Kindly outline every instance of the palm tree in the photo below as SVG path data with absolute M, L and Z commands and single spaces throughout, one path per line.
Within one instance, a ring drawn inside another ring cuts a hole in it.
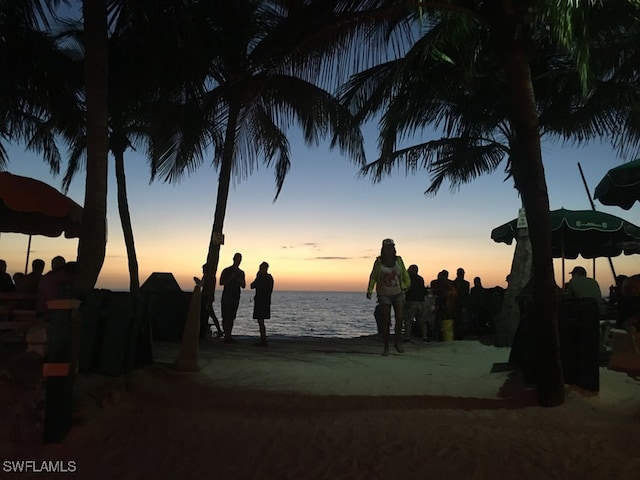
M 66 54 L 49 31 L 50 22 L 55 16 L 53 10 L 58 1 L 24 0 L 3 0 L 0 4 L 0 63 L 3 73 L 0 79 L 0 159 L 0 167 L 5 167 L 9 160 L 7 153 L 2 141 L 25 143 L 28 148 L 42 154 L 53 174 L 58 173 L 60 164 L 60 155 L 55 142 L 55 133 L 46 127 L 52 111 L 62 104 L 74 104 L 77 86 L 68 81 L 69 72 L 73 71 L 73 62 Z
M 83 0 L 83 14 L 85 37 L 85 79 L 87 131 L 87 161 L 83 220 L 82 229 L 78 245 L 78 270 L 75 288 L 81 292 L 91 290 L 95 285 L 104 261 L 106 250 L 106 213 L 108 158 L 108 132 L 107 128 L 108 110 L 107 100 L 108 56 L 107 13 L 106 0 Z
M 549 205 L 540 148 L 540 135 L 556 121 L 556 132 L 565 137 L 582 140 L 614 131 L 618 121 L 601 122 L 606 113 L 586 115 L 585 100 L 586 73 L 589 60 L 585 32 L 577 29 L 585 23 L 585 8 L 550 2 L 420 2 L 429 28 L 404 58 L 378 66 L 354 78 L 345 97 L 362 118 L 383 109 L 380 132 L 380 159 L 364 169 L 378 179 L 399 162 L 404 162 L 409 172 L 423 167 L 433 172 L 432 183 L 426 193 L 435 193 L 446 178 L 451 179 L 453 189 L 482 173 L 493 171 L 507 152 L 503 144 L 508 146 L 508 174 L 512 176 L 526 208 L 533 256 L 534 284 L 534 309 L 530 314 L 535 318 L 540 370 L 537 386 L 540 404 L 552 406 L 563 402 L 564 392 L 559 356 L 549 218 Z M 396 147 L 397 138 L 428 125 L 435 125 L 441 128 L 445 138 L 402 149 Z M 560 85 L 572 92 L 571 100 L 581 100 L 558 109 Z M 573 118 L 572 129 L 558 128 L 558 113 Z M 543 106 L 549 113 L 548 117 L 538 113 Z M 560 77 L 563 83 L 554 83 Z
M 124 237 L 129 269 L 129 290 L 133 293 L 138 291 L 140 283 L 137 257 L 127 193 L 124 155 L 126 151 L 144 145 L 150 131 L 149 113 L 158 99 L 157 91 L 159 83 L 166 83 L 169 47 L 176 44 L 174 32 L 168 30 L 167 19 L 173 18 L 167 8 L 178 2 L 171 1 L 165 2 L 127 2 L 123 0 L 111 0 L 108 6 L 110 13 L 108 103 L 108 124 L 109 150 L 114 156 L 118 210 Z M 87 142 L 86 115 L 67 116 L 68 112 L 61 112 L 57 119 L 58 125 L 71 149 L 69 160 L 63 182 L 63 188 L 68 189 L 75 174 L 86 165 Z M 64 33 L 66 38 L 74 40 L 79 52 L 83 51 L 82 43 L 84 37 L 82 26 L 73 26 Z M 164 45 L 160 45 L 157 36 L 157 30 L 165 31 Z M 160 49 L 163 55 L 156 55 Z
M 109 149 L 114 158 L 117 192 L 117 204 L 126 247 L 129 269 L 129 291 L 136 292 L 139 288 L 138 264 L 127 193 L 124 158 L 126 150 L 140 148 L 148 151 L 156 142 L 153 137 L 153 124 L 157 123 L 156 113 L 163 104 L 164 98 L 186 81 L 180 77 L 180 72 L 195 69 L 189 63 L 191 56 L 185 54 L 181 39 L 189 36 L 190 26 L 183 3 L 175 0 L 130 1 L 124 0 L 110 0 L 108 4 L 109 36 L 108 123 Z M 87 144 L 86 116 L 59 112 L 56 126 L 63 134 L 71 149 L 70 156 L 62 186 L 68 188 L 74 176 L 86 163 Z M 81 26 L 72 26 L 64 33 L 65 38 L 73 40 L 79 53 L 83 51 L 84 33 Z M 164 35 L 158 38 L 157 31 L 163 31 Z
M 217 197 L 202 289 L 206 301 L 212 301 L 230 185 L 232 175 L 249 175 L 262 157 L 265 164 L 274 168 L 276 176 L 276 199 L 280 192 L 291 162 L 286 131 L 294 122 L 298 123 L 308 143 L 316 143 L 329 133 L 334 132 L 333 144 L 337 145 L 355 161 L 362 164 L 364 155 L 360 131 L 352 126 L 350 114 L 327 92 L 308 79 L 316 72 L 317 64 L 311 55 L 306 69 L 296 70 L 287 68 L 287 61 L 293 59 L 294 47 L 301 44 L 301 36 L 305 35 L 304 22 L 318 19 L 308 13 L 314 8 L 326 8 L 327 2 L 289 2 L 246 0 L 222 0 L 215 2 L 194 2 L 196 26 L 207 59 L 197 63 L 209 66 L 206 78 L 200 79 L 205 90 L 201 96 L 185 95 L 186 101 L 174 105 L 173 114 L 189 126 L 154 136 L 167 139 L 166 145 L 154 145 L 154 149 L 164 152 L 153 155 L 156 174 L 171 182 L 186 170 L 192 170 L 202 158 L 203 152 L 209 141 L 214 149 L 213 164 L 219 168 Z M 296 29 L 288 30 L 285 25 L 297 25 Z M 173 126 L 175 122 L 163 121 L 164 125 Z
M 0 137 L 10 141 L 26 141 L 28 147 L 43 154 L 54 174 L 59 172 L 60 156 L 55 143 L 55 136 L 58 131 L 53 118 L 57 112 L 75 108 L 80 85 L 74 78 L 77 62 L 65 52 L 50 31 L 50 21 L 56 19 L 55 7 L 63 2 L 59 0 L 5 0 L 0 3 L 0 22 L 3 32 L 0 38 L 0 61 L 7 62 L 2 78 L 3 94 L 0 100 Z M 103 262 L 106 242 L 106 173 L 100 170 L 100 155 L 103 143 L 100 138 L 101 118 L 101 97 L 106 91 L 101 85 L 104 81 L 106 50 L 100 43 L 102 37 L 106 38 L 106 10 L 104 1 L 86 2 L 85 18 L 88 32 L 87 53 L 91 60 L 86 69 L 87 83 L 91 84 L 86 93 L 87 98 L 91 151 L 87 179 L 83 227 L 78 249 L 79 276 L 78 283 L 82 289 L 90 289 L 94 285 Z M 7 162 L 5 149 L 0 146 L 0 166 Z

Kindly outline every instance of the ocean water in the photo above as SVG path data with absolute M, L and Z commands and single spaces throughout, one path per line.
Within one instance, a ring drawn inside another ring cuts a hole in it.
M 306 292 L 274 291 L 272 297 L 271 318 L 265 321 L 268 336 L 299 336 L 349 338 L 377 334 L 377 329 L 374 317 L 375 299 L 370 300 L 366 298 L 365 292 Z M 252 318 L 254 291 L 243 291 L 233 331 L 233 336 L 259 336 L 257 321 Z M 220 301 L 220 292 L 216 292 L 215 313 L 221 322 Z

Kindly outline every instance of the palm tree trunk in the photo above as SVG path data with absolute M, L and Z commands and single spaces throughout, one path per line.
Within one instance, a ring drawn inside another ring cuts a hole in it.
M 114 151 L 115 163 L 115 169 L 117 188 L 118 209 L 127 253 L 130 281 L 130 293 L 136 293 L 139 289 L 139 274 L 137 257 L 127 196 L 126 177 L 124 163 L 124 149 L 118 149 L 118 151 Z
M 233 165 L 237 125 L 240 111 L 240 104 L 236 101 L 230 101 L 228 119 L 225 134 L 225 139 L 221 164 L 218 182 L 218 187 L 214 220 L 209 246 L 206 264 L 208 265 L 204 272 L 203 281 L 202 294 L 205 302 L 212 303 L 214 295 L 217 270 L 219 263 L 221 241 L 230 185 L 231 176 Z
M 76 281 L 76 290 L 83 292 L 92 289 L 95 285 L 104 261 L 106 250 L 106 208 L 108 161 L 108 129 L 107 125 L 108 111 L 107 101 L 108 55 L 107 15 L 106 0 L 83 0 L 83 10 L 86 52 L 85 63 L 85 73 L 87 116 L 87 161 L 84 206 L 82 229 L 78 246 L 78 273 Z
M 533 317 L 534 335 L 534 351 L 538 354 L 535 363 L 538 367 L 536 374 L 536 383 L 538 400 L 542 406 L 554 406 L 562 404 L 565 396 L 557 324 L 556 291 L 553 271 L 550 212 L 548 194 L 543 167 L 536 105 L 529 64 L 521 32 L 517 33 L 507 27 L 503 27 L 506 33 L 504 64 L 511 106 L 510 119 L 516 137 L 515 146 L 516 150 L 513 155 L 513 170 L 516 186 L 520 192 L 526 212 L 532 249 L 532 260 L 534 275 L 533 307 L 530 313 Z
M 527 283 L 531 278 L 532 255 L 531 250 L 531 244 L 527 229 L 519 229 L 515 250 L 509 277 L 508 285 L 503 302 L 501 310 L 495 320 L 496 328 L 496 337 L 495 342 L 497 346 L 512 346 L 517 328 L 521 318 L 521 313 L 518 301 L 518 297 Z

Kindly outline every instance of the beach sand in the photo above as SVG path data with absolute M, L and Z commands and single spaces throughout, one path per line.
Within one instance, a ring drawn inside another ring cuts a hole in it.
M 523 383 L 520 371 L 507 368 L 509 349 L 487 345 L 477 340 L 405 345 L 406 351 L 381 357 L 381 341 L 374 336 L 354 339 L 272 338 L 267 348 L 253 346 L 254 338 L 241 338 L 241 344 L 227 345 L 217 340 L 202 341 L 198 357 L 199 373 L 177 372 L 173 367 L 180 345 L 166 343 L 154 345 L 154 364 L 121 377 L 79 374 L 76 381 L 76 424 L 62 443 L 42 446 L 38 402 L 43 393 L 35 380 L 35 362 L 30 356 L 20 355 L 21 366 L 33 362 L 22 377 L 6 365 L 0 386 L 5 428 L 0 439 L 0 460 L 50 460 L 73 466 L 75 472 L 58 475 L 0 473 L 0 478 L 154 479 L 415 479 L 436 478 L 459 479 L 640 479 L 640 380 L 624 373 L 601 368 L 599 393 L 568 386 L 565 404 L 552 408 L 538 407 L 534 389 Z

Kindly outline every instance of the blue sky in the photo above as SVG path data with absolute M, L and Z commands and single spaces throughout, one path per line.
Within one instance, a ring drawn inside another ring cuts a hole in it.
M 274 203 L 275 184 L 272 170 L 262 167 L 251 176 L 237 181 L 230 191 L 219 270 L 231 263 L 234 252 L 242 252 L 247 279 L 253 279 L 260 262 L 267 261 L 276 280 L 276 290 L 365 290 L 370 270 L 383 238 L 390 237 L 396 241 L 398 252 L 407 264 L 415 263 L 426 280 L 432 280 L 441 269 L 448 269 L 452 277 L 458 267 L 463 267 L 469 280 L 478 275 L 486 286 L 505 285 L 504 279 L 509 272 L 515 246 L 495 243 L 490 238 L 491 229 L 516 217 L 520 203 L 511 181 L 504 181 L 504 171 L 483 177 L 452 194 L 446 185 L 435 198 L 422 195 L 429 182 L 425 172 L 408 178 L 401 170 L 377 184 L 359 176 L 357 167 L 325 144 L 309 149 L 300 142 L 297 133 L 291 131 L 293 165 L 279 199 Z M 153 272 L 172 272 L 184 289 L 190 289 L 206 257 L 215 206 L 217 175 L 208 161 L 195 173 L 173 186 L 158 182 L 150 184 L 147 162 L 134 152 L 126 156 L 130 205 L 142 282 Z M 544 143 L 543 151 L 551 208 L 591 209 L 577 166 L 580 161 L 591 192 L 607 170 L 623 162 L 608 145 L 595 144 L 579 149 Z M 119 289 L 128 288 L 126 255 L 115 201 L 116 188 L 112 162 L 109 189 L 107 258 L 97 287 Z M 34 177 L 60 188 L 60 178 L 53 178 L 40 158 L 15 146 L 9 150 L 11 162 L 7 169 L 12 173 Z M 78 241 L 33 236 L 31 258 L 42 258 L 48 262 L 57 253 L 73 260 Z M 24 269 L 28 236 L 3 233 L 0 237 L 0 257 L 8 260 L 10 272 Z M 640 272 L 638 256 L 613 258 L 616 273 L 632 274 Z M 626 211 L 616 207 L 606 207 L 596 203 L 597 208 L 640 225 L 640 206 Z M 607 259 L 596 261 L 596 276 L 604 292 L 613 281 Z M 83 173 L 74 180 L 69 195 L 82 205 L 84 196 Z M 376 157 L 376 132 L 370 127 L 365 133 L 368 159 Z M 567 271 L 577 264 L 584 265 L 591 275 L 593 261 L 580 259 L 566 262 Z M 561 262 L 555 260 L 556 280 L 561 283 Z

